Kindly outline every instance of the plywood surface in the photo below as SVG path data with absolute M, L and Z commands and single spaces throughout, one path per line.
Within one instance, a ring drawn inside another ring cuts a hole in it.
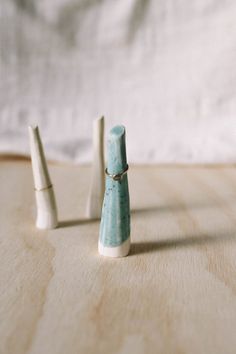
M 131 167 L 129 174 L 132 214 L 132 247 L 130 256 L 123 259 L 106 259 L 97 254 L 99 221 L 89 221 L 84 218 L 89 185 L 90 168 L 86 167 L 51 166 L 50 171 L 54 183 L 59 209 L 60 227 L 52 231 L 39 231 L 34 228 L 34 198 L 32 176 L 29 162 L 1 161 L 0 169 L 0 354 L 7 354 L 101 354 L 151 353 L 170 354 L 235 354 L 236 348 L 236 169 L 232 167 L 205 168 L 201 167 L 184 168 L 172 167 Z

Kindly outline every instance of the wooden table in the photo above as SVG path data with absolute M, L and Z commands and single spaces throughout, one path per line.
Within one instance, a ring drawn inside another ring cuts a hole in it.
M 133 353 L 188 354 L 236 354 L 236 168 L 232 166 L 205 167 L 143 166 L 130 168 L 129 177 L 132 212 L 132 247 L 130 256 L 122 259 L 108 259 L 98 255 L 97 248 L 99 222 L 86 220 L 84 216 L 88 192 L 90 167 L 50 165 L 50 169 L 55 188 L 59 211 L 60 227 L 52 231 L 42 231 L 35 229 L 34 222 L 35 207 L 31 166 L 27 161 L 1 161 L 0 166 L 0 196 L 1 200 L 0 223 L 0 354 L 91 354 Z

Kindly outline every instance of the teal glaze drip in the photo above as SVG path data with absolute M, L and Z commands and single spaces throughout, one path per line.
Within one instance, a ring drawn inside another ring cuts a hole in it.
M 117 247 L 127 240 L 130 235 L 130 206 L 129 199 L 128 178 L 126 173 L 120 181 L 115 181 L 107 175 L 106 178 L 106 189 L 104 197 L 101 220 L 100 231 L 100 242 L 107 247 Z M 108 158 L 107 169 L 110 174 L 117 174 L 123 171 L 127 167 L 125 135 L 125 128 L 122 126 L 115 126 L 110 132 L 108 142 Z

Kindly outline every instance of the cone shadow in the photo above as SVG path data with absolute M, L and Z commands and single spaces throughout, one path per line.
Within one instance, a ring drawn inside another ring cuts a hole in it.
M 134 216 L 140 216 L 148 214 L 160 213 L 179 212 L 187 210 L 185 209 L 191 210 L 207 208 L 211 208 L 212 206 L 217 207 L 219 207 L 225 203 L 220 204 L 219 201 L 216 206 L 216 203 L 207 203 L 203 201 L 193 201 L 191 204 L 187 205 L 178 204 L 178 203 L 170 205 L 170 204 L 163 205 L 143 206 L 145 207 L 136 208 L 132 208 L 130 213 Z
M 191 235 L 187 237 L 179 239 L 175 238 L 171 239 L 161 240 L 146 241 L 136 242 L 132 243 L 130 255 L 134 255 L 141 254 L 151 253 L 174 249 L 186 247 L 191 247 L 204 245 L 208 245 L 222 242 L 231 241 L 236 241 L 236 233 L 229 233 L 225 232 L 225 233 L 212 235 L 208 234 L 204 235 Z
M 97 222 L 101 219 L 83 218 L 85 219 L 73 219 L 60 221 L 58 224 L 58 228 L 65 228 L 89 224 Z

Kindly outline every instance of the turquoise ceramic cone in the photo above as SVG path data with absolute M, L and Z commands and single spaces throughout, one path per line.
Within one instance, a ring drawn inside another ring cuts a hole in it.
M 116 257 L 121 257 L 125 256 L 129 253 L 130 245 L 130 209 L 128 183 L 127 173 L 124 173 L 121 179 L 115 180 L 110 176 L 106 175 L 106 187 L 102 211 L 99 240 L 99 253 L 105 256 Z M 125 128 L 122 126 L 115 126 L 110 132 L 108 142 L 108 153 L 107 172 L 111 175 L 118 175 L 127 169 L 125 134 Z

